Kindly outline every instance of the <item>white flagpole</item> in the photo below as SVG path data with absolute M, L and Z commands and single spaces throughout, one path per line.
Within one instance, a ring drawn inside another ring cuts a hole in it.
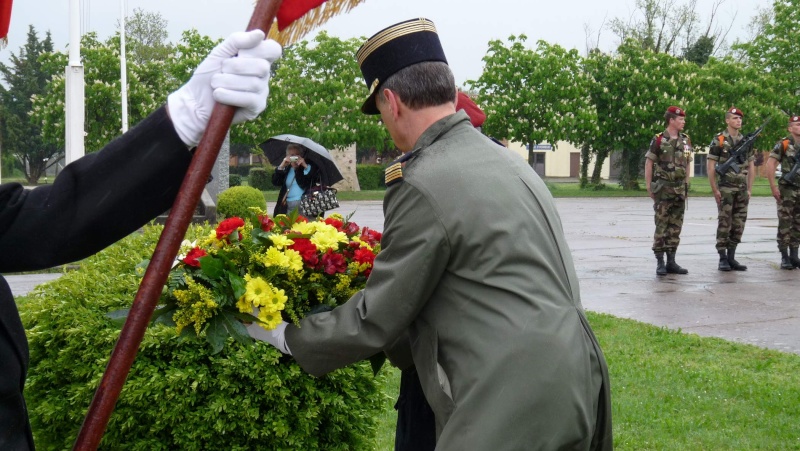
M 120 38 L 121 48 L 120 52 L 121 74 L 121 90 L 122 124 L 121 128 L 123 134 L 128 130 L 128 107 L 127 88 L 126 53 L 126 46 L 125 41 L 126 37 L 125 24 L 126 11 L 125 4 L 125 0 L 120 0 L 121 10 L 121 22 Z
M 83 156 L 85 152 L 84 142 L 85 106 L 84 70 L 80 58 L 80 13 L 78 0 L 70 0 L 69 29 L 70 40 L 69 45 L 69 60 L 68 65 L 65 69 L 66 80 L 65 99 L 65 158 L 67 165 Z

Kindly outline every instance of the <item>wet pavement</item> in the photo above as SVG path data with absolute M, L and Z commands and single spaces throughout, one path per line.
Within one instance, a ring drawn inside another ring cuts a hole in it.
M 651 248 L 654 227 L 652 201 L 647 198 L 624 198 L 556 199 L 581 284 L 582 300 L 586 309 L 641 321 L 704 336 L 712 336 L 778 350 L 800 354 L 800 270 L 787 271 L 779 269 L 780 256 L 775 241 L 777 222 L 775 201 L 771 198 L 760 197 L 752 199 L 743 241 L 737 250 L 737 260 L 750 268 L 745 272 L 721 272 L 717 270 L 718 255 L 715 250 L 716 208 L 713 198 L 690 198 L 676 261 L 690 271 L 688 275 L 655 276 L 655 261 Z M 353 213 L 352 220 L 360 225 L 382 230 L 383 220 L 381 201 L 342 202 L 338 212 L 344 214 Z M 8 281 L 16 295 L 22 294 L 15 280 L 26 276 L 11 276 Z

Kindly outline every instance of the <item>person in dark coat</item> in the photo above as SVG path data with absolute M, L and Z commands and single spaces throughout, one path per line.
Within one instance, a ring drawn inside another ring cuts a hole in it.
M 233 121 L 238 122 L 255 118 L 266 106 L 271 63 L 281 55 L 280 45 L 273 41 L 265 41 L 263 32 L 257 30 L 246 33 L 235 33 L 215 48 L 197 69 L 189 82 L 170 95 L 166 106 L 162 107 L 97 153 L 87 155 L 68 165 L 52 184 L 27 191 L 18 183 L 0 184 L 0 273 L 37 270 L 83 259 L 126 236 L 169 208 L 173 203 L 192 158 L 191 149 L 197 145 L 205 128 L 215 101 L 238 107 Z M 34 445 L 23 392 L 29 359 L 28 344 L 12 293 L 5 279 L 0 276 L 0 360 L 4 369 L 0 374 L 0 451 L 34 450 Z
M 274 217 L 280 214 L 285 214 L 298 208 L 303 194 L 312 186 L 319 183 L 319 169 L 304 159 L 306 151 L 303 146 L 293 143 L 288 143 L 286 151 L 286 156 L 272 175 L 272 185 L 281 187 L 273 214 Z

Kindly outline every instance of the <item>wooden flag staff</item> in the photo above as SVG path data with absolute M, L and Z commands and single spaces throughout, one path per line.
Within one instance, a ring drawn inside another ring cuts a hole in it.
M 96 450 L 100 442 L 158 301 L 195 209 L 218 155 L 220 148 L 233 119 L 235 108 L 227 105 L 216 104 L 208 123 L 206 131 L 201 140 L 186 174 L 145 274 L 104 374 L 90 406 L 74 446 L 73 450 Z M 267 33 L 271 27 L 282 0 L 259 0 L 246 30 L 260 29 Z

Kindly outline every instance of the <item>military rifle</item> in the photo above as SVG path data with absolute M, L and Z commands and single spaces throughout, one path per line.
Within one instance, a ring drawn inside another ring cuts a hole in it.
M 723 176 L 731 170 L 737 174 L 741 172 L 740 165 L 744 165 L 747 160 L 747 154 L 750 150 L 756 139 L 770 121 L 769 117 L 761 126 L 754 131 L 744 136 L 741 141 L 738 142 L 731 151 L 731 157 L 722 164 L 718 164 L 714 170 L 721 176 Z
M 800 170 L 800 158 L 794 157 L 794 164 L 792 168 L 789 172 L 782 176 L 782 179 L 788 183 L 794 184 L 794 179 Z

